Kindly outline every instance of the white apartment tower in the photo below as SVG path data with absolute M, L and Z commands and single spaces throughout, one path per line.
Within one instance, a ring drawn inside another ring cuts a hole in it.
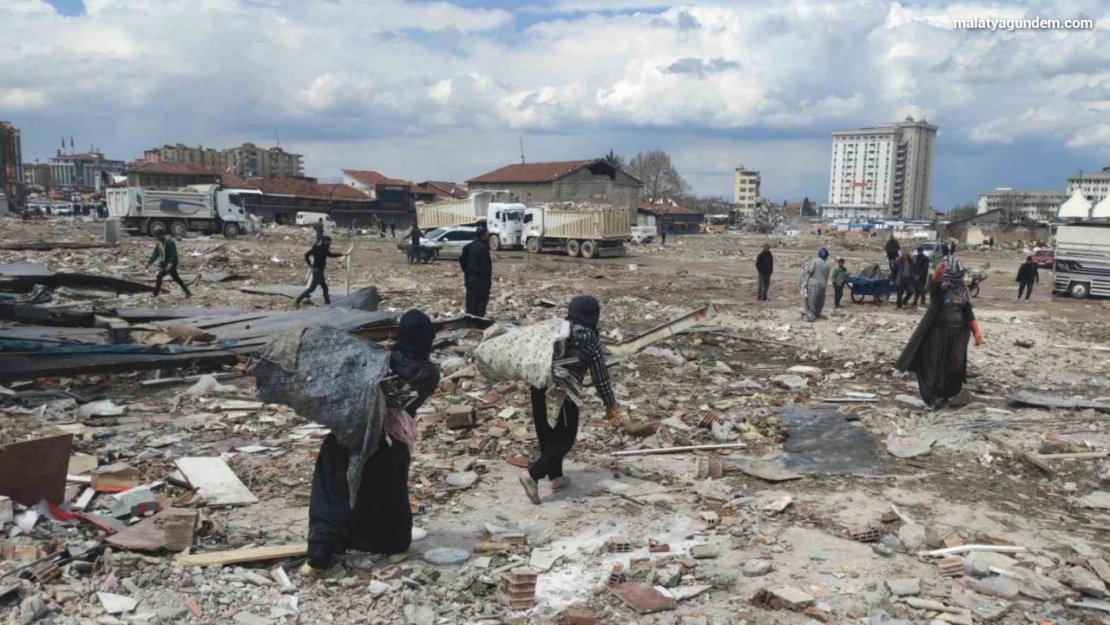
M 754 215 L 757 199 L 759 197 L 761 180 L 759 171 L 747 170 L 742 166 L 735 169 L 734 178 L 734 203 L 738 212 L 749 218 Z
M 930 208 L 930 191 L 935 140 L 937 127 L 908 117 L 904 122 L 880 125 L 853 131 L 834 132 L 829 195 L 829 205 L 861 205 L 881 207 L 886 217 L 900 219 L 927 219 Z

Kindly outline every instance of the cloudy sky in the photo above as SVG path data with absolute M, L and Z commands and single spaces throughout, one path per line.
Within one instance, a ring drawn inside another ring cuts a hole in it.
M 1110 165 L 1110 3 L 1103 0 L 1033 0 L 1020 3 L 854 0 L 710 0 L 682 5 L 653 0 L 0 0 L 0 117 L 22 128 L 25 160 L 46 159 L 71 133 L 82 150 L 93 143 L 113 158 L 133 160 L 146 148 L 173 142 L 224 148 L 248 140 L 304 153 L 308 175 L 336 177 L 340 168 L 374 169 L 398 178 L 463 180 L 519 159 L 520 137 L 529 161 L 573 159 L 666 148 L 700 195 L 731 194 L 732 170 L 741 165 L 763 171 L 764 194 L 776 199 L 826 199 L 832 131 L 922 115 L 939 126 L 933 195 L 936 207 L 946 209 L 992 187 L 1062 188 L 1067 174 Z M 970 31 L 953 29 L 953 18 L 1096 19 L 1095 30 Z

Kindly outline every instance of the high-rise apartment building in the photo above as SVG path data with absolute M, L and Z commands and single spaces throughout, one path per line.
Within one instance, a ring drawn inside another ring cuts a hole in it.
M 746 218 L 751 218 L 755 212 L 756 202 L 759 196 L 761 180 L 760 172 L 749 170 L 742 166 L 735 169 L 734 176 L 734 210 Z
M 930 193 L 935 142 L 937 127 L 908 117 L 906 121 L 850 131 L 834 132 L 830 175 L 829 206 L 844 205 L 881 207 L 885 216 L 898 219 L 927 219 L 930 211 Z
M 9 198 L 15 198 L 19 195 L 18 190 L 23 185 L 23 170 L 21 146 L 21 135 L 20 130 L 14 127 L 10 122 L 0 121 L 0 193 Z

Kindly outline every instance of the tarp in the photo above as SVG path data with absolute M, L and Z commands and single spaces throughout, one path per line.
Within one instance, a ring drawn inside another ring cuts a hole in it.
M 1078 218 L 1087 219 L 1092 207 L 1089 201 L 1085 198 L 1080 190 L 1076 190 L 1072 196 L 1060 206 L 1057 217 L 1062 218 Z
M 390 352 L 375 343 L 358 338 L 345 331 L 327 326 L 316 326 L 283 332 L 266 346 L 255 369 L 256 382 L 259 398 L 266 402 L 287 405 L 306 418 L 328 427 L 341 445 L 351 452 L 347 475 L 351 507 L 355 505 L 364 463 L 376 451 L 387 426 L 385 422 L 386 404 L 380 383 L 389 373 Z

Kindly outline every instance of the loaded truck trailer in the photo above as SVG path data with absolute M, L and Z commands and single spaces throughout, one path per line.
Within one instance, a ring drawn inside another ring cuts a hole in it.
M 1110 297 L 1110 224 L 1086 223 L 1088 224 L 1059 225 L 1056 236 L 1056 245 L 1054 257 L 1054 279 L 1053 290 L 1054 294 L 1067 294 L 1078 299 L 1083 299 L 1089 296 Z
M 631 237 L 628 209 L 615 207 L 596 209 L 571 209 L 567 210 L 544 207 L 526 209 L 523 222 L 523 236 L 526 248 L 530 252 L 552 251 L 561 252 L 573 257 L 595 258 L 599 257 L 620 256 L 625 253 L 625 244 Z
M 454 200 L 420 205 L 416 207 L 418 227 L 424 231 L 453 226 L 473 225 L 484 221 L 490 234 L 489 246 L 493 250 L 523 247 L 521 223 L 526 209 L 525 204 L 515 203 L 502 203 L 490 201 L 498 194 L 508 194 L 508 191 L 490 191 L 473 192 L 466 200 Z
M 231 239 L 246 230 L 247 218 L 239 195 L 246 193 L 260 193 L 253 190 L 221 189 L 216 185 L 192 185 L 176 191 L 153 190 L 135 187 L 107 189 L 107 203 L 110 216 L 120 219 L 124 229 L 141 234 L 154 236 L 161 232 L 168 232 L 181 239 L 190 231 L 212 234 L 221 234 Z

